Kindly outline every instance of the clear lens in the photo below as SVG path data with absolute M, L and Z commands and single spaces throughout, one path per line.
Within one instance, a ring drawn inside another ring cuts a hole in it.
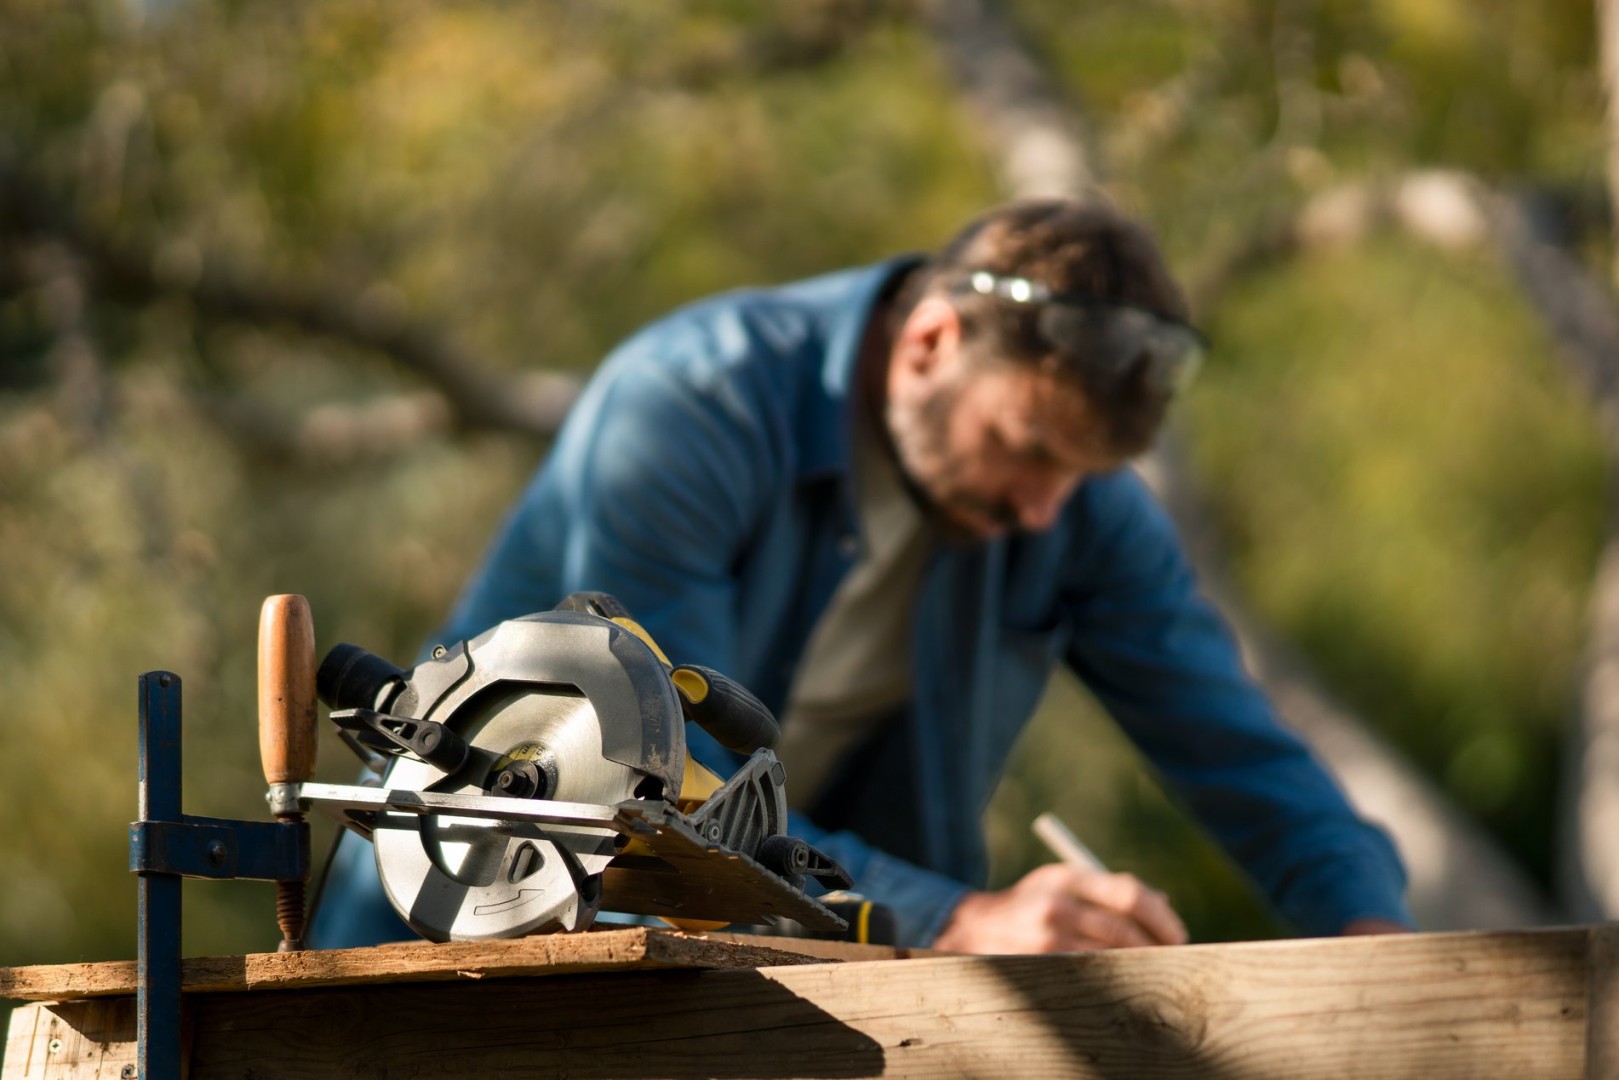
M 1046 286 L 1026 279 L 977 271 L 969 275 L 964 285 L 973 292 L 1039 308 L 1037 326 L 1048 345 L 1091 369 L 1120 378 L 1144 364 L 1149 383 L 1162 393 L 1179 394 L 1190 385 L 1201 365 L 1207 347 L 1201 335 L 1192 327 L 1141 308 L 1071 295 L 1055 294 Z

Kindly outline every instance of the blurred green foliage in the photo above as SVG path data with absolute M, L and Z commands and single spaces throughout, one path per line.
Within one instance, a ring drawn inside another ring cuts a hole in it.
M 1319 664 L 1330 684 L 1501 836 L 1542 879 L 1550 878 L 1549 812 L 1584 622 L 1584 602 L 1607 510 L 1600 442 L 1545 340 L 1496 267 L 1385 241 L 1352 252 L 1294 261 L 1286 271 L 1252 279 L 1225 304 L 1212 330 L 1231 347 L 1191 401 L 1189 419 L 1211 487 L 1222 494 L 1215 511 L 1236 555 L 1233 569 L 1247 596 Z
M 90 233 L 143 252 L 172 287 L 152 297 L 121 297 L 37 223 L 6 221 L 0 260 L 0 658 L 6 753 L 0 757 L 0 965 L 132 956 L 134 907 L 124 825 L 135 813 L 135 675 L 166 667 L 186 680 L 187 811 L 241 817 L 263 813 L 253 726 L 254 636 L 261 597 L 286 590 L 310 596 L 322 647 L 345 639 L 405 661 L 436 624 L 543 447 L 506 435 L 449 431 L 394 452 L 309 462 L 260 441 L 242 409 L 283 421 L 419 390 L 422 383 L 378 354 L 279 322 L 230 320 L 187 301 L 185 285 L 219 272 L 256 286 L 293 283 L 441 334 L 491 370 L 586 369 L 620 336 L 673 305 L 717 289 L 794 277 L 936 243 L 995 196 L 993 171 L 924 31 L 903 3 L 500 4 L 307 0 L 293 4 L 0 2 L 0 158 Z M 1208 318 L 1217 354 L 1183 416 L 1241 584 L 1352 701 L 1542 873 L 1553 828 L 1557 731 L 1568 701 L 1605 492 L 1593 424 L 1501 273 L 1483 254 L 1438 255 L 1386 238 L 1365 249 L 1296 262 L 1243 281 Z M 1237 1 L 1071 4 L 1021 0 L 1014 11 L 1090 120 L 1115 192 L 1154 223 L 1187 273 L 1331 181 L 1433 164 L 1575 188 L 1599 187 L 1600 114 L 1588 4 Z M 1204 940 L 1276 932 L 1241 880 L 1164 798 L 1119 737 L 1064 680 L 1028 736 L 989 817 L 1002 881 L 1043 857 L 1026 835 L 1030 817 L 1055 807 L 1111 862 L 1164 884 Z M 261 950 L 276 940 L 267 889 L 209 883 L 187 887 L 187 952 Z M 323 744 L 322 776 L 345 780 L 353 770 L 336 741 Z

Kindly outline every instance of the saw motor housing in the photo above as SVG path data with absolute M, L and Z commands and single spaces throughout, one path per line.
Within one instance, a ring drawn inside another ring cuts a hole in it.
M 435 649 L 432 658 L 407 671 L 352 645 L 337 645 L 320 665 L 316 686 L 346 742 L 374 766 L 385 766 L 380 787 L 300 784 L 299 802 L 334 813 L 342 824 L 372 840 L 381 881 L 392 905 L 412 928 L 429 940 L 479 940 L 587 928 L 601 909 L 716 925 L 794 920 L 812 929 L 839 930 L 844 921 L 803 891 L 807 877 L 847 889 L 848 875 L 813 847 L 786 834 L 785 771 L 770 749 L 778 729 L 768 710 L 739 685 L 706 668 L 672 665 L 642 628 L 609 596 L 577 593 L 556 610 L 504 622 L 467 642 Z M 696 720 L 732 749 L 752 756 L 726 781 L 688 757 L 685 738 L 686 720 Z

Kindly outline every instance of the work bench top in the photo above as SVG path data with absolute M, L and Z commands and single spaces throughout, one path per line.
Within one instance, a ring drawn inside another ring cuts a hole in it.
M 1559 929 L 1203 945 L 1046 956 L 911 955 L 875 947 L 833 945 L 817 957 L 790 951 L 801 943 L 708 937 L 647 928 L 475 944 L 419 945 L 187 961 L 182 1026 L 186 1080 L 328 1080 L 357 1076 L 601 1077 L 996 1076 L 1087 1078 L 1258 1077 L 1552 1080 L 1619 1077 L 1619 925 Z M 2 1080 L 81 1080 L 134 1074 L 133 963 L 0 970 L 0 994 L 58 997 L 14 1010 L 5 1052 Z

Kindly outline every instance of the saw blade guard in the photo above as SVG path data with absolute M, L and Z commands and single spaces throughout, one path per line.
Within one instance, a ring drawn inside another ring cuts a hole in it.
M 416 932 L 432 940 L 479 940 L 588 928 L 600 908 L 688 921 L 755 923 L 792 919 L 812 929 L 838 929 L 844 920 L 803 892 L 808 877 L 835 888 L 850 885 L 843 869 L 804 842 L 785 835 L 787 811 L 783 768 L 770 750 L 780 732 L 771 711 L 743 687 L 710 668 L 672 664 L 642 627 L 610 595 L 579 592 L 552 611 L 508 621 L 465 643 L 435 649 L 431 659 L 406 672 L 354 646 L 337 645 L 321 665 L 316 684 L 343 739 L 382 776 L 374 788 L 303 783 L 299 802 L 320 807 L 373 842 L 379 876 L 392 905 Z M 728 747 L 753 757 L 725 781 L 687 756 L 684 722 L 697 722 Z
M 681 705 L 660 658 L 634 632 L 593 614 L 560 610 L 508 621 L 466 643 L 435 651 L 434 658 L 395 678 L 373 669 L 367 681 L 351 675 L 351 694 L 370 697 L 372 730 L 392 728 L 414 754 L 397 758 L 385 781 L 390 787 L 455 795 L 488 795 L 610 805 L 632 798 L 678 792 L 686 763 Z M 601 873 L 616 852 L 618 835 L 607 829 L 547 827 L 441 814 L 396 815 L 373 832 L 377 869 L 391 903 L 412 928 L 430 940 L 477 940 L 589 927 L 599 905 Z M 464 744 L 464 751 L 436 763 L 419 755 L 423 732 L 445 743 Z

